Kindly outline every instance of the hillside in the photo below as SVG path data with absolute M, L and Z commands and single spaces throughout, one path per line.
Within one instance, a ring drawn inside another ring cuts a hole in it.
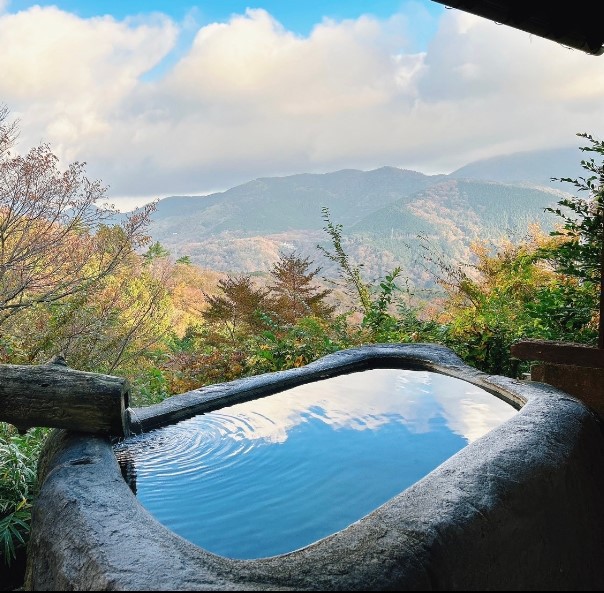
M 284 177 L 261 178 L 230 189 L 224 192 L 202 197 L 169 197 L 160 201 L 154 217 L 153 234 L 160 240 L 165 240 L 176 232 L 181 237 L 194 238 L 213 236 L 225 232 L 236 232 L 244 236 L 255 236 L 300 229 L 317 230 L 322 229 L 321 210 L 323 206 L 329 207 L 334 217 L 343 225 L 350 226 L 377 209 L 435 184 L 446 176 L 428 176 L 421 173 L 388 167 L 371 171 L 345 170 L 324 174 L 303 174 Z
M 351 227 L 349 232 L 354 236 L 361 236 L 364 243 L 383 253 L 391 262 L 396 261 L 409 271 L 407 275 L 422 284 L 428 280 L 417 271 L 412 271 L 420 251 L 420 235 L 442 254 L 452 261 L 467 261 L 471 258 L 469 248 L 472 239 L 482 239 L 495 242 L 505 238 L 513 239 L 525 236 L 531 224 L 536 223 L 544 229 L 552 229 L 553 216 L 545 212 L 544 207 L 555 204 L 560 194 L 550 190 L 465 179 L 448 178 L 408 198 L 396 201 L 376 211 Z M 387 265 L 378 267 L 379 275 L 383 275 L 388 269 Z
M 505 183 L 527 183 L 543 185 L 550 187 L 564 187 L 551 181 L 552 178 L 570 177 L 575 178 L 582 175 L 585 171 L 580 167 L 581 154 L 577 148 L 568 147 L 537 151 L 529 151 L 494 157 L 473 162 L 454 171 L 449 175 L 449 177 L 497 181 Z
M 205 196 L 173 196 L 160 201 L 150 229 L 151 236 L 165 246 L 176 258 L 187 254 L 193 262 L 203 267 L 223 272 L 265 273 L 278 257 L 279 251 L 295 249 L 322 266 L 326 275 L 334 275 L 336 271 L 330 263 L 322 259 L 316 247 L 318 243 L 329 246 L 328 238 L 323 229 L 322 207 L 329 209 L 332 222 L 342 225 L 348 251 L 359 263 L 363 262 L 368 277 L 378 277 L 400 264 L 413 280 L 422 283 L 427 280 L 415 264 L 419 248 L 418 236 L 422 235 L 452 259 L 461 260 L 469 256 L 468 247 L 473 239 L 497 240 L 502 237 L 519 237 L 525 234 L 530 223 L 537 222 L 545 229 L 551 228 L 555 218 L 543 210 L 560 199 L 561 189 L 537 183 L 537 177 L 511 184 L 487 177 L 507 178 L 514 175 L 506 164 L 521 161 L 505 157 L 498 169 L 496 160 L 470 165 L 449 175 L 428 175 L 404 169 L 385 167 L 369 171 L 343 170 L 325 174 L 303 174 L 254 180 L 226 191 Z

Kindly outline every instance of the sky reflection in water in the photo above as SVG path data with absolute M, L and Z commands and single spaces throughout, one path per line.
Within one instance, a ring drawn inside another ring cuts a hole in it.
M 430 372 L 395 369 L 373 369 L 314 382 L 273 395 L 195 417 L 171 426 L 132 438 L 115 448 L 124 473 L 128 475 L 142 505 L 164 525 L 188 540 L 216 554 L 234 558 L 258 558 L 284 553 L 304 546 L 350 525 L 429 473 L 442 462 L 516 413 L 511 405 L 465 381 Z

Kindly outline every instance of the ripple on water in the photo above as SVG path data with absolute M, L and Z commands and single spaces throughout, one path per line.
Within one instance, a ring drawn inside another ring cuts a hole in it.
M 466 382 L 434 373 L 396 369 L 373 369 L 311 383 L 253 401 L 235 405 L 125 440 L 115 446 L 115 454 L 140 502 L 166 526 L 187 539 L 215 553 L 234 558 L 256 558 L 290 552 L 348 526 L 412 484 L 463 447 L 512 416 L 517 410 L 498 398 Z

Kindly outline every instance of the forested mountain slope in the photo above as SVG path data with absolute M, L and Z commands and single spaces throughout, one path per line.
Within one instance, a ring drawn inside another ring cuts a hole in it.
M 456 258 L 464 256 L 471 241 L 477 238 L 489 240 L 524 235 L 531 223 L 536 222 L 548 231 L 554 223 L 553 217 L 543 211 L 560 199 L 560 185 L 537 185 L 534 179 L 513 184 L 461 176 L 464 171 L 485 176 L 496 167 L 491 159 L 486 170 L 478 164 L 461 169 L 450 175 L 428 175 L 404 169 L 385 167 L 369 171 L 343 170 L 325 174 L 306 174 L 258 179 L 222 192 L 203 196 L 173 196 L 159 201 L 150 230 L 153 239 L 160 242 L 177 258 L 187 254 L 197 265 L 225 272 L 266 272 L 277 258 L 280 251 L 294 249 L 315 259 L 329 271 L 329 266 L 316 251 L 316 244 L 325 242 L 323 209 L 327 208 L 332 221 L 341 225 L 352 256 L 365 263 L 366 272 L 371 276 L 378 276 L 394 265 L 409 266 L 416 254 L 418 236 L 427 237 L 444 252 Z M 502 178 L 511 175 L 504 158 Z

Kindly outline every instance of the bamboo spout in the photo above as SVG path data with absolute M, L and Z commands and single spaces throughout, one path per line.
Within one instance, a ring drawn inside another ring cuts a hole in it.
M 128 408 L 130 387 L 126 379 L 113 376 L 74 370 L 67 367 L 64 359 L 59 354 L 45 364 L 36 366 L 20 365 L 0 365 L 0 420 L 15 425 L 21 433 L 35 425 L 112 436 L 127 436 L 129 432 Z

